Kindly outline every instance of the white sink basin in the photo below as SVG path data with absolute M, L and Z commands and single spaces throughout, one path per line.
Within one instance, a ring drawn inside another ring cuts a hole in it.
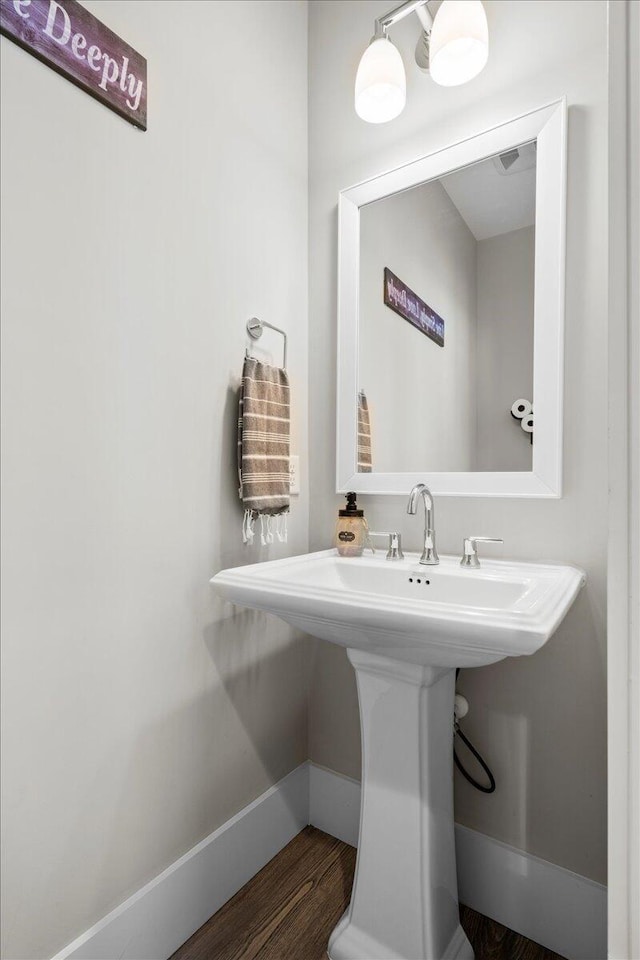
M 426 666 L 465 667 L 488 664 L 510 656 L 533 654 L 550 638 L 572 604 L 584 580 L 584 573 L 573 566 L 484 560 L 478 569 L 460 567 L 459 558 L 443 557 L 437 567 L 420 566 L 417 554 L 406 554 L 403 561 L 386 561 L 384 555 L 342 558 L 333 550 L 222 571 L 211 582 L 221 595 L 241 605 L 269 611 L 310 634 L 335 643 Z
M 333 550 L 222 571 L 211 581 L 219 594 L 237 604 L 271 612 L 308 633 L 346 647 L 357 677 L 363 747 L 363 787 L 357 867 L 350 906 L 330 938 L 327 957 L 337 960 L 473 960 L 473 951 L 459 922 L 453 815 L 453 708 L 456 667 L 481 666 L 504 658 L 534 653 L 552 636 L 585 581 L 583 572 L 572 566 L 483 560 L 480 568 L 461 567 L 458 558 L 442 557 L 439 566 L 420 566 L 417 553 L 399 561 L 387 561 L 383 555 L 343 559 Z

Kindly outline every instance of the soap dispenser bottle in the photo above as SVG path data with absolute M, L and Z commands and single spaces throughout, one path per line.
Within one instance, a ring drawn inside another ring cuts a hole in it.
M 357 508 L 355 492 L 346 493 L 347 506 L 339 511 L 335 534 L 335 545 L 340 556 L 355 557 L 362 555 L 365 546 L 369 541 L 368 527 L 363 510 Z

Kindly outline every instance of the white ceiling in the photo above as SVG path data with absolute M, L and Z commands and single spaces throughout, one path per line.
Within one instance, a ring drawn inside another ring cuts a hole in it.
M 528 144 L 518 149 L 520 155 L 516 158 L 503 155 L 507 164 L 512 161 L 507 172 L 501 172 L 504 168 L 499 157 L 487 159 L 441 178 L 440 182 L 477 240 L 482 240 L 533 225 L 535 221 L 535 144 Z

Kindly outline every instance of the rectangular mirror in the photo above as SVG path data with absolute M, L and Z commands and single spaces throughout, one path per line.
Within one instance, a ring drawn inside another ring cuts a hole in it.
M 565 153 L 566 107 L 560 101 L 340 193 L 340 225 L 337 490 L 402 495 L 421 479 L 438 495 L 561 496 L 562 376 L 563 366 Z

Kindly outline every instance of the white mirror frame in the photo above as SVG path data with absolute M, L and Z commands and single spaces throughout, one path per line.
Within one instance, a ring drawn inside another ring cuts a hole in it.
M 562 434 L 563 416 L 566 182 L 566 100 L 562 99 L 350 188 L 339 194 L 337 413 L 337 492 L 405 495 L 416 482 L 425 482 L 435 495 L 555 498 L 562 496 Z M 441 176 L 535 139 L 537 143 L 534 308 L 534 356 L 533 399 L 535 415 L 535 435 L 531 472 L 437 472 L 357 473 L 357 396 L 358 388 L 360 207 Z

